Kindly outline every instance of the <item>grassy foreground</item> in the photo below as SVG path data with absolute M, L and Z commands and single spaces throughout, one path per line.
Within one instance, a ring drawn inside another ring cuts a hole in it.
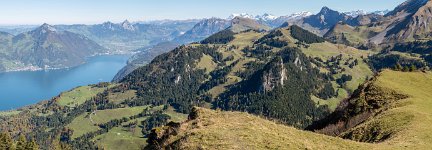
M 386 141 L 379 143 L 363 143 L 319 134 L 300 130 L 273 122 L 250 114 L 239 112 L 227 112 L 217 111 L 201 108 L 195 109 L 196 119 L 190 120 L 184 123 L 178 128 L 178 134 L 167 139 L 164 143 L 164 145 L 174 146 L 181 149 L 429 149 L 432 145 L 432 108 L 432 72 L 398 72 L 386 70 L 379 74 L 379 78 L 374 83 L 382 88 L 391 89 L 399 93 L 409 95 L 409 98 L 402 100 L 393 108 L 371 118 L 355 128 L 363 128 L 369 126 L 393 132 L 392 136 Z M 373 134 L 366 131 L 361 134 Z M 155 132 L 162 131 L 157 129 Z

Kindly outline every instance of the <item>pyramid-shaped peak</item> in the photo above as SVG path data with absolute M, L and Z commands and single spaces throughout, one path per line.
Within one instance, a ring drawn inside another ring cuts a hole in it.
M 321 15 L 331 15 L 329 16 L 334 15 L 340 15 L 341 13 L 332 9 L 328 8 L 330 7 L 324 6 L 318 14 Z
M 122 22 L 121 25 L 123 28 L 123 29 L 132 31 L 136 29 L 135 28 L 128 20 L 126 20 Z
M 44 23 L 44 24 L 40 26 L 37 30 L 40 30 L 46 32 L 48 31 L 53 32 L 57 31 L 54 26 L 50 25 L 51 24 Z
M 122 24 L 131 24 L 127 19 L 123 21 Z
M 47 23 L 45 23 L 40 26 L 43 28 L 48 28 L 53 27 L 53 26 Z
M 335 11 L 326 6 L 325 6 L 323 7 L 322 8 L 320 12 L 322 13 L 326 13 L 331 11 Z

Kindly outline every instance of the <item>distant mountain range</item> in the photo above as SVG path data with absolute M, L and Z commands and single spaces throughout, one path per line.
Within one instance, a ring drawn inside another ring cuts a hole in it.
M 411 42 L 418 40 L 425 40 L 432 39 L 432 33 L 431 35 L 432 28 L 431 24 L 432 18 L 431 16 L 432 2 L 427 0 L 409 0 L 400 5 L 393 10 L 382 16 L 377 14 L 373 15 L 359 15 L 356 19 L 359 23 L 354 23 L 346 21 L 339 22 L 338 24 L 333 26 L 325 36 L 326 38 L 338 43 L 342 43 L 350 45 L 360 45 L 366 48 L 376 47 L 378 45 L 392 45 L 396 43 Z
M 269 30 L 273 28 L 279 27 L 285 24 L 291 25 L 293 24 L 298 25 L 316 34 L 323 36 L 337 24 L 340 22 L 347 22 L 352 25 L 365 25 L 380 19 L 384 13 L 390 12 L 388 11 L 377 11 L 373 12 L 357 11 L 349 13 L 342 13 L 332 10 L 327 7 L 323 7 L 319 13 L 314 15 L 310 12 L 300 12 L 285 16 L 276 16 L 268 14 L 258 15 L 252 15 L 245 13 L 233 14 L 226 19 L 216 18 L 203 19 L 192 28 L 170 42 L 156 45 L 155 48 L 146 48 L 137 51 L 143 51 L 131 58 L 127 66 L 115 76 L 114 81 L 118 81 L 129 73 L 134 69 L 151 61 L 156 56 L 153 54 L 161 54 L 174 49 L 173 45 L 180 45 L 203 40 L 205 38 L 211 35 L 228 28 L 236 32 L 243 31 L 249 29 L 258 29 Z
M 86 37 L 78 34 L 67 31 L 61 31 L 50 25 L 45 24 L 31 31 L 23 33 L 13 36 L 12 34 L 2 33 L 0 35 L 1 42 L 0 47 L 0 57 L 1 61 L 0 66 L 1 71 L 33 70 L 58 68 L 62 68 L 74 66 L 84 63 L 87 57 L 108 52 L 108 50 Z
M 95 41 L 101 45 L 115 51 L 124 52 L 128 52 L 139 48 L 151 46 L 157 44 L 161 42 L 168 41 L 173 39 L 185 32 L 194 26 L 198 22 L 192 21 L 176 21 L 156 22 L 145 24 L 137 23 L 133 24 L 126 20 L 124 22 L 118 23 L 106 22 L 102 24 L 92 25 L 61 25 L 55 26 L 59 29 L 76 33 L 84 35 Z
M 389 11 L 378 11 L 368 13 L 362 10 L 350 12 L 342 13 L 332 10 L 325 6 L 319 13 L 314 15 L 310 12 L 301 12 L 283 16 L 277 16 L 269 14 L 257 15 L 252 15 L 245 13 L 233 14 L 226 19 L 216 18 L 185 20 L 169 20 L 151 21 L 132 23 L 127 20 L 120 23 L 104 22 L 106 23 L 91 25 L 60 25 L 50 26 L 50 28 L 56 29 L 57 32 L 74 33 L 78 36 L 86 37 L 88 41 L 93 41 L 105 49 L 102 53 L 128 53 L 132 51 L 140 52 L 136 56 L 131 58 L 130 62 L 135 62 L 134 66 L 140 66 L 150 61 L 153 57 L 170 50 L 175 46 L 200 41 L 211 35 L 228 28 L 235 32 L 245 31 L 249 29 L 268 30 L 287 24 L 291 25 L 295 24 L 316 34 L 323 36 L 329 31 L 337 31 L 331 29 L 340 22 L 344 22 L 351 26 L 365 25 L 381 20 L 382 15 Z M 3 59 L 8 62 L 12 61 L 11 50 L 9 40 L 22 34 L 36 30 L 34 26 L 20 26 L 16 28 L 10 27 L 0 27 L 0 31 L 8 31 L 16 35 L 4 33 L 1 35 L 3 44 Z M 18 68 L 30 70 L 37 68 L 41 68 L 60 67 L 51 64 L 51 59 L 45 59 L 44 61 L 36 62 L 27 61 L 10 63 L 5 63 L 0 69 L 5 70 L 14 70 Z M 65 67 L 69 67 L 77 64 L 66 64 L 60 63 Z M 88 53 L 82 53 L 83 59 L 89 56 Z M 20 52 L 15 52 L 17 56 L 25 55 Z M 76 45 L 88 46 L 84 43 Z M 82 63 L 82 59 L 76 63 L 78 64 Z M 29 60 L 39 60 L 37 59 L 29 58 Z M 125 67 L 129 69 L 135 67 Z M 328 37 L 333 34 L 327 34 Z M 141 62 L 137 60 L 146 60 Z M 138 56 L 146 58 L 139 58 Z

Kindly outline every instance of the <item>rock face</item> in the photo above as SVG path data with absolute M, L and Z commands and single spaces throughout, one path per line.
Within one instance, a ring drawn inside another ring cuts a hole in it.
M 417 12 L 418 9 L 427 3 L 428 3 L 429 0 L 408 0 L 403 3 L 397 6 L 396 8 L 385 15 L 386 17 L 393 16 L 393 17 L 399 15 L 406 13 L 413 13 Z
M 274 66 L 270 68 L 270 70 L 264 72 L 262 78 L 262 86 L 260 90 L 266 92 L 273 90 L 276 86 L 282 86 L 284 85 L 284 81 L 288 79 L 287 74 L 287 70 L 284 66 L 284 62 L 283 62 L 282 58 L 281 58 L 276 61 L 272 62 L 272 64 L 270 65 Z
M 406 18 L 406 19 L 402 21 L 393 28 L 387 35 L 388 39 L 392 41 L 398 41 L 411 40 L 425 38 L 432 38 L 432 2 L 427 0 L 420 0 L 418 1 L 409 1 L 401 5 L 398 12 L 392 12 L 398 15 L 405 13 L 411 13 Z
M 346 20 L 348 17 L 348 16 L 344 14 L 333 10 L 327 7 L 323 7 L 319 13 L 308 17 L 304 19 L 304 23 L 306 23 L 314 27 L 321 29 L 329 28 L 336 24 L 338 22 Z

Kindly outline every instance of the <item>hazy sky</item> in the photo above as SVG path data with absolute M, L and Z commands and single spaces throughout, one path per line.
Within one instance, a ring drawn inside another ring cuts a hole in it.
M 342 12 L 363 9 L 361 10 L 370 11 L 392 9 L 405 0 L 150 0 L 53 0 L 8 0 L 1 2 L 0 9 L 0 24 L 6 25 L 9 24 L 40 24 L 44 23 L 55 24 L 68 24 L 81 23 L 88 24 L 99 23 L 107 21 L 119 22 L 128 19 L 131 21 L 137 21 L 167 19 L 182 19 L 199 18 L 220 17 L 225 18 L 234 13 L 249 13 L 254 15 L 266 13 L 277 15 L 286 15 L 301 11 L 310 11 L 315 13 L 319 11 L 323 5 Z

